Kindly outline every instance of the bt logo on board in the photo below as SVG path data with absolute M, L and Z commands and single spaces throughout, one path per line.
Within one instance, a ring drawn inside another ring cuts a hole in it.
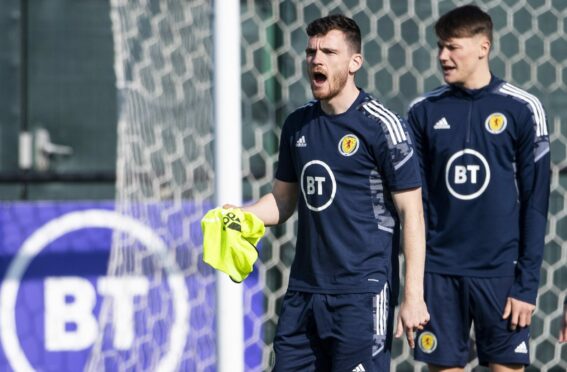
M 68 213 L 53 219 L 33 232 L 18 248 L 8 267 L 0 288 L 0 341 L 7 361 L 11 368 L 17 371 L 32 371 L 36 369 L 37 360 L 64 353 L 83 351 L 88 352 L 96 342 L 102 342 L 99 316 L 101 297 L 111 318 L 102 324 L 112 324 L 113 329 L 108 344 L 102 345 L 118 352 L 128 352 L 133 346 L 140 329 L 134 305 L 142 298 L 148 297 L 151 291 L 149 278 L 142 276 L 100 276 L 93 281 L 77 275 L 48 276 L 36 275 L 41 279 L 25 277 L 33 262 L 43 250 L 65 236 L 84 229 L 105 229 L 130 237 L 151 254 L 163 260 L 164 279 L 171 298 L 171 329 L 166 335 L 169 348 L 161 357 L 156 367 L 168 371 L 175 370 L 183 353 L 187 339 L 189 306 L 187 288 L 183 276 L 176 270 L 173 258 L 167 254 L 167 246 L 151 228 L 134 219 L 109 210 L 92 209 Z M 20 311 L 25 307 L 44 313 L 41 318 Z M 51 261 L 54 266 L 65 267 L 65 262 Z M 66 367 L 75 369 L 84 367 L 72 365 Z M 35 290 L 28 291 L 27 286 Z M 75 361 L 81 358 L 69 358 Z

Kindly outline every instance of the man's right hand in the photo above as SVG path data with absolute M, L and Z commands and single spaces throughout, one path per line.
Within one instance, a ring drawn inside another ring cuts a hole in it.
M 397 338 L 401 337 L 405 329 L 408 344 L 412 350 L 415 346 L 415 332 L 418 330 L 423 330 L 424 326 L 429 322 L 430 316 L 425 303 L 423 300 L 417 301 L 410 301 L 408 302 L 404 300 L 400 306 L 395 337 Z

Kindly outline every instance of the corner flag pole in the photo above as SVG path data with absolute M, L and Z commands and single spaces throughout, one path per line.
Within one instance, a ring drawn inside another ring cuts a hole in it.
M 225 203 L 241 205 L 242 201 L 241 128 L 240 18 L 240 0 L 214 0 L 214 23 L 213 35 L 214 41 L 214 107 L 215 129 L 215 169 L 216 179 L 215 184 L 216 204 L 220 206 Z M 233 283 L 227 275 L 217 271 L 217 293 L 216 297 L 217 307 L 217 367 L 219 372 L 244 372 L 243 294 L 242 285 Z

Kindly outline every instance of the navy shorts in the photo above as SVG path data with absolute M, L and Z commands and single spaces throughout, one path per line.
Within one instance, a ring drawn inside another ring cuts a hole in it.
M 479 363 L 486 367 L 489 363 L 529 365 L 529 328 L 518 328 L 514 331 L 509 330 L 509 320 L 501 319 L 514 278 L 509 277 L 486 278 L 453 276 L 431 273 L 425 273 L 425 299 L 431 319 L 424 329 L 417 333 L 417 346 L 414 352 L 415 359 L 431 364 L 450 367 L 464 367 L 469 360 L 471 324 L 474 324 L 474 332 Z
M 275 361 L 273 372 L 311 371 L 323 372 L 366 371 L 389 371 L 393 318 L 394 311 L 390 305 L 388 286 L 380 294 L 366 293 L 329 295 L 292 291 L 288 291 L 284 298 L 274 341 Z

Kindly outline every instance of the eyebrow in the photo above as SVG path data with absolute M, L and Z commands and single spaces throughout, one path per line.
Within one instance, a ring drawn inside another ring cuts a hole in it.
M 439 48 L 444 47 L 454 46 L 453 47 L 457 46 L 457 44 L 449 42 L 438 41 L 437 44 L 437 45 Z
M 322 51 L 326 53 L 329 52 L 336 52 L 339 50 L 335 48 L 325 47 L 321 47 L 323 48 L 319 48 Z M 317 48 L 307 47 L 305 50 L 305 52 L 312 52 L 316 50 Z

